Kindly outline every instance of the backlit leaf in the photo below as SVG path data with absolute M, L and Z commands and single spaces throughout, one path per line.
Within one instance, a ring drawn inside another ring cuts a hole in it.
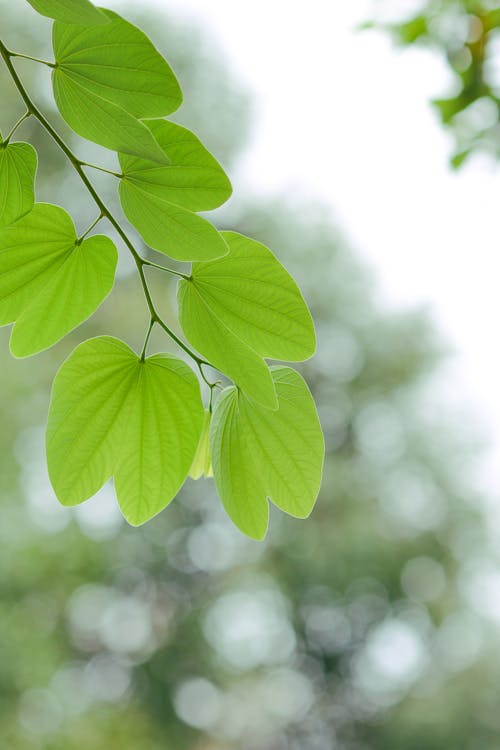
M 119 190 L 120 200 L 125 216 L 139 232 L 147 245 L 180 261 L 205 260 L 216 258 L 226 254 L 229 249 L 220 234 L 210 222 L 194 213 L 143 190 L 137 183 L 127 179 L 120 182 Z
M 288 514 L 301 518 L 307 517 L 313 508 L 320 486 L 324 453 L 323 436 L 313 400 L 305 382 L 297 372 L 287 367 L 272 367 L 272 374 L 278 396 L 279 408 L 275 411 L 265 410 L 249 400 L 235 386 L 226 389 L 217 402 L 212 421 L 210 445 L 216 486 L 228 514 L 242 532 L 255 539 L 262 539 L 267 532 L 269 510 L 268 499 Z
M 7 226 L 29 212 L 33 208 L 34 200 L 34 184 L 37 165 L 37 155 L 35 150 L 30 144 L 18 142 L 3 144 L 0 135 L 0 227 Z
M 214 476 L 211 464 L 209 443 L 211 416 L 209 411 L 205 409 L 203 425 L 196 453 L 192 464 L 189 473 L 190 478 L 196 480 L 203 476 L 208 477 Z
M 120 164 L 125 180 L 140 187 L 143 192 L 192 211 L 205 211 L 213 209 L 221 205 L 230 197 L 232 189 L 228 177 L 216 160 L 193 133 L 177 124 L 164 120 L 153 120 L 146 123 L 169 160 L 169 165 L 163 167 L 154 162 L 132 157 L 124 154 L 120 154 Z
M 162 117 L 175 111 L 182 103 L 182 93 L 173 71 L 148 38 L 142 31 L 112 11 L 101 11 L 110 22 L 102 26 L 81 27 L 76 30 L 74 26 L 58 22 L 54 23 L 53 46 L 58 72 L 68 79 L 79 84 L 84 92 L 103 98 L 121 108 L 136 118 L 147 118 Z
M 90 316 L 105 298 L 113 286 L 117 257 L 116 249 L 109 238 L 98 235 L 78 243 L 74 225 L 69 215 L 59 206 L 39 203 L 35 205 L 32 211 L 12 225 L 0 230 L 0 326 L 16 321 L 11 338 L 11 350 L 18 357 L 28 356 L 51 346 Z
M 313 322 L 307 306 L 295 281 L 269 249 L 260 243 L 235 232 L 220 232 L 231 250 L 227 255 L 211 262 L 193 264 L 192 283 L 213 314 L 219 319 L 237 336 L 261 356 L 292 361 L 300 361 L 309 358 L 315 352 L 315 335 Z
M 97 95 L 83 87 L 80 82 L 69 77 L 61 69 L 55 69 L 52 78 L 55 101 L 62 116 L 71 128 L 81 136 L 111 150 L 122 151 L 165 163 L 165 156 L 146 125 L 112 102 Z
M 214 365 L 231 379 L 252 398 L 265 407 L 271 409 L 278 408 L 274 384 L 268 367 L 263 358 L 260 356 L 227 328 L 225 324 L 213 314 L 194 283 L 181 279 L 178 290 L 179 321 L 188 341 Z
M 315 337 L 312 319 L 296 283 L 268 248 L 235 232 L 221 232 L 230 250 L 227 255 L 213 261 L 193 264 L 190 280 L 180 280 L 178 296 L 180 321 L 186 337 L 192 345 L 216 367 L 225 373 L 249 396 L 268 408 L 276 408 L 274 388 L 268 369 L 264 361 L 265 357 L 295 361 L 305 359 L 314 353 Z
M 31 6 L 39 13 L 44 16 L 70 24 L 89 25 L 108 24 L 108 19 L 88 0 L 28 0 Z
M 170 355 L 157 354 L 142 361 L 125 343 L 110 337 L 101 337 L 81 343 L 61 367 L 54 382 L 48 423 L 46 444 L 49 474 L 58 498 L 63 505 L 73 505 L 90 498 L 113 474 L 119 504 L 126 519 L 134 526 L 143 523 L 163 509 L 171 500 L 186 478 L 198 445 L 203 421 L 203 411 L 198 380 L 186 364 Z

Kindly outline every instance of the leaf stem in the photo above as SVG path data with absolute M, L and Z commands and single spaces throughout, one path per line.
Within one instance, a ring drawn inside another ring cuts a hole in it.
M 101 213 L 101 218 L 106 218 L 114 228 L 132 255 L 136 264 L 145 298 L 151 317 L 189 357 L 195 361 L 205 382 L 209 385 L 201 366 L 210 364 L 199 356 L 173 332 L 160 316 L 155 307 L 143 269 L 144 261 L 117 220 L 102 200 L 82 168 L 82 164 L 66 143 L 59 135 L 31 99 L 17 73 L 11 59 L 12 55 L 0 39 L 0 55 L 3 59 L 14 83 L 27 107 L 27 111 L 36 118 L 68 158 L 99 209 Z
M 140 358 L 142 363 L 143 361 L 144 363 L 146 354 L 147 347 L 150 337 L 155 321 L 153 317 L 151 317 L 144 343 Z
M 165 266 L 160 265 L 150 261 L 144 258 L 142 258 L 143 265 L 159 269 L 166 272 L 170 273 L 183 278 L 189 281 L 191 277 L 187 275 Z
M 83 241 L 96 225 L 104 218 L 104 215 L 101 210 L 101 212 L 84 233 L 78 238 L 77 243 L 77 244 L 81 244 Z
M 47 61 L 34 57 L 21 53 L 6 50 L 7 54 L 11 57 L 16 57 L 30 60 L 44 65 L 53 68 L 57 68 L 56 64 L 51 62 Z
M 16 122 L 3 142 L 4 146 L 8 145 L 12 137 L 21 124 L 28 118 L 33 114 L 28 110 L 27 110 L 20 119 Z
M 108 174 L 115 176 L 115 177 L 120 179 L 124 176 L 122 174 L 105 168 L 94 164 L 79 160 L 77 161 L 81 166 L 85 166 L 102 172 Z

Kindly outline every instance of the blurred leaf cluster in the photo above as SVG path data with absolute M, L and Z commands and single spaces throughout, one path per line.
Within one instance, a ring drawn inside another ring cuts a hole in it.
M 125 256 L 120 258 L 120 282 L 94 319 L 34 362 L 12 359 L 7 352 L 8 330 L 0 329 L 0 507 L 0 745 L 11 750 L 397 750 L 491 750 L 499 744 L 500 720 L 498 709 L 500 601 L 499 528 L 485 528 L 474 477 L 478 449 L 463 420 L 447 413 L 436 374 L 446 352 L 424 310 L 395 313 L 381 305 L 374 282 L 340 234 L 328 208 L 277 194 L 274 199 L 252 196 L 219 214 L 220 227 L 252 234 L 273 249 L 299 281 L 318 325 L 318 353 L 304 368 L 318 403 L 327 442 L 325 482 L 312 518 L 301 524 L 275 512 L 266 543 L 251 542 L 234 529 L 219 506 L 210 480 L 188 482 L 170 510 L 139 530 L 128 527 L 118 512 L 109 486 L 77 509 L 59 507 L 44 470 L 43 432 L 51 380 L 60 361 L 82 338 L 107 332 L 140 347 L 146 314 L 135 301 L 135 278 Z M 239 83 L 228 74 L 230 66 L 197 29 L 184 29 L 168 18 L 161 24 L 142 7 L 140 21 L 170 59 L 186 92 L 186 116 L 228 168 L 237 156 L 251 106 Z M 84 224 L 93 215 L 76 182 L 62 181 L 60 157 L 43 146 L 38 191 L 48 190 Z M 13 46 L 44 56 L 36 32 L 10 3 L 0 4 L 4 34 Z M 0 129 L 16 119 L 19 106 L 0 69 Z M 98 187 L 112 201 L 112 186 L 104 175 Z M 162 300 L 164 278 L 157 278 L 155 296 Z M 27 62 L 22 69 L 25 78 L 39 74 Z M 212 117 L 196 121 L 212 100 Z M 164 317 L 175 319 L 165 301 Z
M 368 23 L 368 27 L 378 26 L 388 32 L 397 44 L 403 46 L 421 45 L 436 51 L 444 58 L 449 69 L 451 82 L 449 94 L 432 101 L 442 123 L 452 134 L 455 144 L 450 163 L 455 168 L 459 168 L 471 154 L 481 152 L 488 154 L 495 159 L 500 158 L 500 6 L 492 0 L 427 0 L 416 14 L 402 22 L 378 24 Z

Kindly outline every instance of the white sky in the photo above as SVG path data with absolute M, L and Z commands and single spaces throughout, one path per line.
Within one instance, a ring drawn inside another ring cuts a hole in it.
M 257 95 L 256 133 L 235 183 L 267 191 L 290 187 L 311 199 L 316 196 L 331 203 L 333 215 L 354 247 L 376 268 L 386 300 L 397 305 L 418 302 L 431 304 L 438 325 L 461 352 L 461 377 L 466 386 L 465 400 L 477 403 L 476 415 L 490 427 L 494 442 L 494 455 L 490 467 L 496 490 L 500 484 L 500 342 L 497 331 L 500 314 L 500 296 L 497 291 L 500 272 L 499 224 L 500 168 L 475 160 L 457 175 L 448 171 L 447 158 L 451 145 L 427 103 L 431 97 L 444 94 L 451 83 L 444 65 L 430 53 L 396 50 L 382 34 L 355 32 L 354 25 L 369 18 L 370 0 L 308 0 L 251 0 L 155 0 L 163 10 L 203 21 L 227 52 L 235 70 Z M 401 13 L 417 3 L 401 0 L 392 4 Z

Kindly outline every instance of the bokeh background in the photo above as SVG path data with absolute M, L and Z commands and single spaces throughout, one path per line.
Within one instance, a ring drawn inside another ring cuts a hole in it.
M 176 69 L 186 97 L 177 119 L 196 130 L 234 178 L 236 194 L 216 218 L 219 226 L 240 230 L 268 244 L 299 281 L 318 324 L 318 354 L 302 368 L 317 400 L 327 443 L 324 484 L 312 518 L 302 523 L 273 512 L 269 536 L 263 544 L 245 539 L 226 519 L 209 481 L 188 482 L 173 504 L 145 527 L 131 530 L 119 516 L 111 486 L 77 509 L 62 509 L 55 499 L 46 476 L 43 437 L 51 381 L 60 362 L 82 338 L 107 332 L 140 347 L 148 317 L 128 255 L 121 253 L 117 288 L 92 320 L 51 350 L 26 362 L 8 355 L 8 329 L 0 329 L 0 746 L 12 750 L 403 750 L 496 750 L 500 733 L 500 585 L 498 489 L 492 457 L 500 444 L 483 408 L 497 409 L 487 356 L 498 358 L 493 288 L 487 250 L 497 252 L 496 217 L 479 202 L 478 191 L 494 205 L 498 188 L 500 64 L 497 3 L 475 0 L 357 4 L 354 11 L 316 0 L 308 4 L 240 3 L 164 2 L 109 3 L 146 29 Z M 19 132 L 39 149 L 38 199 L 65 205 L 83 229 L 96 212 L 61 154 L 32 121 Z M 0 2 L 2 39 L 12 49 L 50 57 L 49 24 L 23 3 Z M 23 60 L 17 66 L 35 98 L 68 140 L 72 137 L 53 108 L 47 71 Z M 23 110 L 4 70 L 0 69 L 0 127 L 5 133 Z M 174 284 L 153 272 L 150 280 L 166 318 L 176 327 Z M 80 157 L 113 166 L 113 156 L 79 141 Z M 94 182 L 118 210 L 112 179 L 96 173 Z M 315 104 L 321 98 L 339 113 L 324 123 Z M 281 83 L 282 99 L 256 97 L 257 81 L 270 92 Z M 319 52 L 337 50 L 329 69 Z M 493 305 L 478 312 L 476 302 L 486 295 Z M 159 335 L 152 348 L 172 347 Z M 281 120 L 266 120 L 278 105 Z M 477 346 L 468 314 L 477 322 Z M 474 370 L 474 352 L 484 369 Z

